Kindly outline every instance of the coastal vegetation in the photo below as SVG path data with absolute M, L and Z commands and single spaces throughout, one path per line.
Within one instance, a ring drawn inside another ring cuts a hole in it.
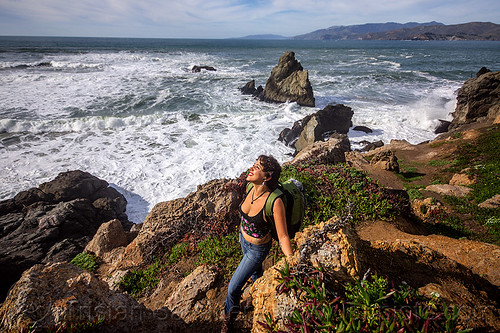
M 291 292 L 305 305 L 294 310 L 291 316 L 286 319 L 286 326 L 289 332 L 407 332 L 468 332 L 472 330 L 459 330 L 457 326 L 459 315 L 459 309 L 455 306 L 448 306 L 441 298 L 439 294 L 434 293 L 430 299 L 426 299 L 417 291 L 405 283 L 394 285 L 387 278 L 374 274 L 363 280 L 356 280 L 352 283 L 347 283 L 339 292 L 332 275 L 320 267 L 310 268 L 306 271 L 293 270 L 286 264 L 280 271 L 280 293 Z M 264 322 L 259 322 L 268 332 L 280 332 L 273 318 L 269 314 Z
M 85 252 L 81 252 L 83 253 L 80 253 L 71 260 L 70 263 L 76 266 L 89 271 L 92 272 L 96 271 L 99 265 L 99 258 L 96 256 Z

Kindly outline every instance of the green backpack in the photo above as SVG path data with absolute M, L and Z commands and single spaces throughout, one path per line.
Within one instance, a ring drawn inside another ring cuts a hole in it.
M 279 183 L 277 188 L 272 192 L 270 194 L 266 200 L 265 207 L 265 211 L 266 219 L 272 222 L 272 227 L 271 232 L 272 236 L 276 241 L 278 239 L 273 217 L 273 206 L 276 199 L 281 198 L 284 204 L 286 212 L 286 219 L 287 229 L 290 239 L 294 238 L 295 234 L 301 228 L 305 210 L 305 201 L 303 191 L 303 185 L 297 180 L 292 178 L 282 183 Z M 247 183 L 246 192 L 248 194 L 255 184 L 252 183 Z

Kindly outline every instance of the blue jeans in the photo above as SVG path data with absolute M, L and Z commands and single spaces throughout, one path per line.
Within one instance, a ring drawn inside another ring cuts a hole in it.
M 248 279 L 251 277 L 253 281 L 262 276 L 263 272 L 262 264 L 271 249 L 272 241 L 261 245 L 255 245 L 245 240 L 240 229 L 240 235 L 239 237 L 241 246 L 243 253 L 243 257 L 239 265 L 233 275 L 228 286 L 226 302 L 225 303 L 225 313 L 227 313 L 239 311 L 239 305 L 243 287 Z

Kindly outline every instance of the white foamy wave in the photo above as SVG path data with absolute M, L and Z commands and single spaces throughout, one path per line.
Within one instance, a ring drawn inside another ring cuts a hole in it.
M 444 49 L 435 48 L 423 50 L 427 44 L 402 43 L 400 48 L 373 43 L 353 42 L 318 43 L 310 48 L 301 42 L 287 41 L 272 44 L 243 41 L 190 41 L 148 40 L 106 41 L 106 47 L 93 47 L 93 41 L 83 40 L 82 53 L 76 53 L 73 45 L 67 49 L 26 51 L 21 44 L 18 51 L 2 54 L 0 82 L 0 173 L 2 177 L 0 199 L 11 197 L 20 191 L 53 179 L 59 172 L 76 169 L 87 171 L 109 182 L 128 199 L 127 213 L 134 222 L 141 222 L 155 203 L 184 196 L 212 178 L 234 178 L 247 169 L 259 154 L 273 154 L 282 162 L 289 160 L 292 150 L 277 140 L 280 132 L 298 120 L 332 103 L 342 103 L 353 108 L 353 125 L 364 125 L 374 129 L 371 135 L 351 130 L 348 134 L 353 145 L 362 140 L 388 142 L 392 139 L 404 139 L 416 143 L 434 138 L 433 129 L 437 119 L 448 119 L 455 102 L 454 91 L 464 82 L 460 73 L 469 71 L 470 64 L 451 60 L 449 44 L 444 44 Z M 256 85 L 265 85 L 268 76 L 282 54 L 292 48 L 309 75 L 316 99 L 317 108 L 303 108 L 294 103 L 268 104 L 241 94 L 238 88 L 254 78 Z M 194 65 L 214 66 L 216 71 L 191 72 Z M 485 53 L 484 59 L 493 59 L 494 50 Z M 469 53 L 458 51 L 458 56 L 467 58 Z

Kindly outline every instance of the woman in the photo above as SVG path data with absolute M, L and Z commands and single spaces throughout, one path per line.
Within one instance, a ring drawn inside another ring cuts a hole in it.
M 241 216 L 240 235 L 240 242 L 244 256 L 232 277 L 228 287 L 225 309 L 225 318 L 222 332 L 226 332 L 240 309 L 240 300 L 243 286 L 250 277 L 253 282 L 263 274 L 262 264 L 270 250 L 272 242 L 271 232 L 272 222 L 266 220 L 264 207 L 269 194 L 276 189 L 281 171 L 281 166 L 273 156 L 261 155 L 250 169 L 246 179 L 254 185 L 243 201 L 239 208 Z M 273 204 L 273 216 L 280 245 L 284 254 L 289 257 L 293 254 L 286 226 L 285 208 L 282 200 L 278 197 Z

